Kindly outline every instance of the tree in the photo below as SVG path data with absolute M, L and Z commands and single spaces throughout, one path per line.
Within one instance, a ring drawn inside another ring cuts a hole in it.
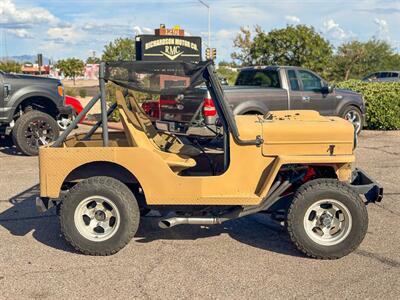
M 338 47 L 338 49 L 333 61 L 333 72 L 332 77 L 336 80 L 347 80 L 352 78 L 356 78 L 358 79 L 370 73 L 377 71 L 388 69 L 400 69 L 400 57 L 391 47 L 386 41 L 382 41 L 373 39 L 366 42 L 353 41 L 345 43 Z
M 238 61 L 241 66 L 248 66 L 253 64 L 253 58 L 251 54 L 251 48 L 253 44 L 253 39 L 251 30 L 249 28 L 241 27 L 240 31 L 234 39 L 233 43 L 234 47 L 238 49 L 238 52 L 231 53 L 231 58 Z M 262 28 L 257 24 L 254 29 L 256 35 L 262 33 Z
M 101 59 L 97 57 L 93 56 L 89 57 L 88 57 L 86 61 L 86 64 L 99 64 L 101 61 Z
M 330 43 L 326 40 L 312 27 L 304 25 L 289 25 L 285 28 L 281 29 L 275 29 L 267 33 L 262 31 L 257 33 L 250 48 L 250 55 L 256 64 L 267 65 L 280 65 L 301 66 L 315 71 L 324 74 L 328 71 L 327 67 L 331 64 L 333 49 Z
M 3 60 L 5 61 L 0 61 L 0 70 L 7 73 L 20 73 L 21 71 L 22 65 L 19 63 L 15 61 L 9 60 Z
M 118 60 L 127 61 L 131 61 L 135 59 L 135 43 L 134 39 L 128 38 L 118 38 L 111 42 L 105 46 L 102 57 L 103 62 L 104 61 L 120 61 Z
M 60 70 L 64 75 L 65 76 L 73 79 L 73 82 L 75 86 L 75 81 L 76 77 L 83 74 L 84 68 L 84 63 L 82 60 L 75 58 L 69 58 L 67 59 L 58 61 L 56 67 L 60 69 Z
M 217 70 L 219 77 L 224 78 L 228 81 L 229 85 L 233 85 L 234 84 L 238 74 L 238 72 L 236 69 L 228 67 L 229 66 L 220 66 L 219 64 L 219 68 Z

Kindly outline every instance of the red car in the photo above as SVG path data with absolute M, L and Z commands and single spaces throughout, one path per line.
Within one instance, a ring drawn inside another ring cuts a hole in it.
M 76 98 L 66 95 L 65 98 L 65 104 L 70 106 L 73 108 L 74 112 L 71 118 L 60 118 L 57 122 L 61 130 L 65 130 L 75 118 L 83 109 L 83 107 L 79 100 Z M 83 116 L 79 123 L 83 123 L 82 122 L 86 117 L 87 116 Z

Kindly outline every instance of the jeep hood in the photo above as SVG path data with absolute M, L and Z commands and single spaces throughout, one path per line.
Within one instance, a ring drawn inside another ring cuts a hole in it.
M 354 141 L 354 128 L 351 123 L 341 118 L 335 117 L 324 117 L 315 111 L 280 111 L 273 112 L 269 119 L 263 119 L 262 126 L 262 134 L 264 142 L 262 148 L 263 155 L 348 155 L 353 153 Z
M 236 116 L 236 121 L 241 139 L 254 139 L 258 134 L 263 138 L 262 154 L 266 156 L 273 155 L 349 155 L 353 154 L 354 140 L 354 128 L 351 123 L 341 118 L 335 117 L 323 117 L 318 112 L 301 110 L 302 111 L 275 111 L 266 117 L 258 116 Z

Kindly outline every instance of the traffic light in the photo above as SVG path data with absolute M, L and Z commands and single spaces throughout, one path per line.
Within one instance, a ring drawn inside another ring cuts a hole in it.
M 205 54 L 206 60 L 212 60 L 216 59 L 216 48 L 206 48 Z
M 212 48 L 212 59 L 216 59 L 216 57 L 217 53 L 216 48 Z
M 206 60 L 210 60 L 211 58 L 211 49 L 210 48 L 206 48 L 205 52 L 205 56 Z

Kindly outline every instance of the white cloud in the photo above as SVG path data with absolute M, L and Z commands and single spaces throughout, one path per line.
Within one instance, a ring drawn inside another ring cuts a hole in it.
M 292 23 L 296 24 L 300 23 L 300 18 L 296 16 L 291 15 L 287 15 L 286 17 L 285 15 L 285 19 L 288 23 Z
M 154 31 L 151 29 L 146 27 L 134 26 L 133 29 L 133 33 L 137 34 L 135 35 L 148 34 L 152 34 Z
M 8 29 L 8 33 L 9 32 L 20 38 L 27 39 L 31 39 L 34 37 L 25 29 Z
M 216 39 L 218 40 L 222 40 L 233 39 L 238 32 L 237 30 L 232 30 L 220 29 L 216 34 Z
M 389 31 L 389 27 L 387 21 L 383 19 L 376 18 L 375 17 L 374 22 L 378 27 L 376 34 L 375 34 L 378 39 L 387 40 L 385 41 L 390 41 Z
M 55 24 L 59 20 L 51 13 L 47 10 L 43 8 L 39 7 L 18 7 L 10 0 L 0 0 L 0 24 L 5 27 L 12 28 L 28 28 L 35 24 L 44 24 L 48 23 Z
M 337 23 L 332 19 L 329 19 L 323 22 L 323 24 L 322 31 L 329 37 L 333 39 L 342 41 L 348 39 L 355 36 L 354 35 L 351 31 L 346 31 Z
M 76 28 L 71 26 L 72 27 L 54 27 L 47 30 L 47 40 L 50 41 L 57 43 L 76 44 L 81 41 L 86 37 L 86 34 Z

